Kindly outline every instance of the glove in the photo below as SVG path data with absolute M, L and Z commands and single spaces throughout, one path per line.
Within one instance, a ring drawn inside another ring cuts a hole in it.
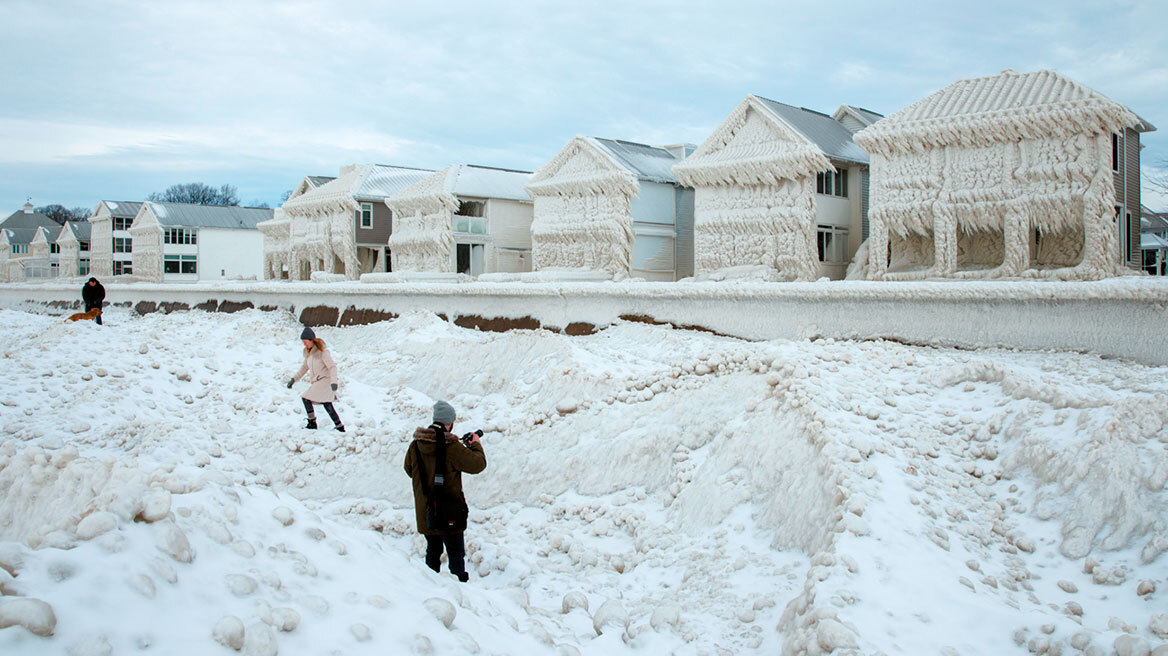
M 337 391 L 338 387 L 339 386 L 335 383 L 334 383 L 330 385 L 332 391 Z
M 287 384 L 287 388 L 291 389 L 295 381 L 294 379 L 289 379 L 289 380 Z

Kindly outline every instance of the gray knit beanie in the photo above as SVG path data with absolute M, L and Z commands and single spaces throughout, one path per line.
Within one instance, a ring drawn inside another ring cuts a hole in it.
M 315 334 L 313 330 L 309 327 L 305 327 L 300 336 L 300 339 L 306 339 L 311 340 L 316 338 Z
M 456 416 L 455 410 L 450 404 L 443 400 L 438 400 L 433 407 L 433 422 L 441 424 L 444 426 L 451 425 L 455 422 Z

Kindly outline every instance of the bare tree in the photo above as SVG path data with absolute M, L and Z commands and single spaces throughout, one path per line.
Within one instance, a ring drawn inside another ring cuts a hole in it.
M 236 206 L 240 204 L 236 189 L 233 185 L 225 184 L 218 188 L 199 182 L 172 185 L 163 192 L 155 192 L 147 196 L 146 200 L 157 202 L 175 202 L 205 205 Z
M 1144 179 L 1145 184 L 1158 192 L 1168 193 L 1168 158 L 1162 158 L 1155 163 L 1155 172 L 1148 172 Z
M 50 204 L 48 205 L 35 208 L 34 211 L 47 217 L 58 223 L 63 224 L 67 221 L 83 221 L 89 216 L 90 210 L 84 207 L 67 208 L 59 204 Z

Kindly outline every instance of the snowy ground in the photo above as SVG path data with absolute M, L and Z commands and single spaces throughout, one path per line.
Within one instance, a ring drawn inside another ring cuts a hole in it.
M 340 412 L 349 432 L 305 431 L 298 396 L 281 383 L 299 364 L 298 326 L 291 316 L 256 312 L 133 316 L 112 308 L 104 326 L 0 309 L 0 349 L 8 382 L 0 413 L 0 625 L 0 654 L 230 654 L 235 643 L 247 654 L 289 653 L 688 654 L 882 652 L 887 654 L 1144 653 L 1168 640 L 1168 416 L 1168 370 L 1077 354 L 919 348 L 884 342 L 749 342 L 635 323 L 574 339 L 541 331 L 492 334 L 461 330 L 425 312 L 370 326 L 320 329 L 342 372 Z M 435 398 L 448 398 L 460 412 L 459 431 L 484 428 L 488 470 L 465 481 L 472 512 L 467 538 L 472 577 L 468 585 L 424 568 L 402 459 L 413 427 L 426 424 Z

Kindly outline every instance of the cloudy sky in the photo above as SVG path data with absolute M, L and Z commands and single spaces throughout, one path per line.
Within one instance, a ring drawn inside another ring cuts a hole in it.
M 843 102 L 888 114 L 960 78 L 1051 67 L 1131 107 L 1162 131 L 1144 135 L 1144 164 L 1168 162 L 1168 47 L 1162 34 L 1168 8 L 1162 1 L 961 2 L 833 2 L 532 2 L 433 0 L 422 2 L 132 1 L 2 0 L 0 112 L 0 214 L 14 211 L 30 196 L 34 204 L 95 205 L 99 199 L 136 200 L 176 182 L 234 183 L 244 203 L 277 201 L 305 175 L 335 175 L 341 164 L 370 162 L 436 168 L 458 161 L 531 170 L 552 157 L 573 135 L 586 134 L 652 143 L 700 142 L 748 92 L 830 113 Z M 1168 196 L 1147 204 L 1168 211 Z

